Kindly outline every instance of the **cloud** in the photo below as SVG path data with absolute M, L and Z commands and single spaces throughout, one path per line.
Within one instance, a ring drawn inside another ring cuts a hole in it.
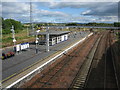
M 2 15 L 2 4 L 0 2 L 0 18 Z
M 29 1 L 34 2 L 119 2 L 119 0 L 108 0 L 110 1 L 106 0 L 2 0 L 2 2 L 31 2 Z
M 117 18 L 118 20 L 117 16 L 118 18 L 118 2 L 88 2 L 90 3 L 86 2 L 50 2 L 49 8 L 54 9 L 58 8 L 60 9 L 69 8 L 80 9 L 84 9 L 82 8 L 86 9 L 82 12 L 80 12 L 80 15 L 85 16 L 91 16 L 94 18 L 92 19 L 90 20 L 92 21 L 96 21 L 94 20 L 101 22 L 105 22 L 103 21 L 107 22 L 109 21 L 111 22 L 118 21 Z M 89 22 L 89 18 L 87 18 L 88 20 Z M 86 20 L 85 17 L 84 19 Z M 65 1 L 67 0 L 63 0 Z M 95 19 L 96 18 L 98 19 Z
M 96 17 L 90 16 L 80 16 L 78 17 L 70 17 L 66 18 L 62 19 L 64 18 L 59 18 L 55 19 L 57 23 L 58 22 L 66 22 L 64 23 L 68 22 L 66 23 L 71 22 L 85 23 L 92 22 L 105 23 L 117 22 L 118 21 L 118 17 L 116 16 L 100 16 Z
M 93 18 L 80 16 L 74 17 L 70 16 L 72 17 L 62 18 L 63 17 L 57 18 L 54 20 L 57 22 L 66 23 L 70 22 L 68 23 L 73 22 L 84 23 L 92 21 L 92 19 Z
M 99 17 L 95 20 L 98 22 L 117 22 L 118 20 L 118 16 L 102 16 L 104 17 Z
M 55 9 L 56 8 L 64 8 L 68 7 L 73 8 L 81 8 L 83 4 L 84 3 L 79 2 L 75 3 L 77 2 L 49 2 L 49 8 Z
M 26 3 L 16 2 L 12 3 L 14 2 L 2 2 L 2 8 L 3 6 L 2 13 L 2 17 L 7 18 L 11 18 L 22 21 L 23 22 L 29 22 L 30 18 L 30 3 Z M 33 17 L 32 15 L 33 18 L 32 19 L 33 21 L 38 20 L 36 21 L 41 20 L 39 19 L 46 17 L 44 18 L 48 18 L 57 17 L 55 18 L 60 17 L 68 17 L 69 15 L 65 13 L 57 11 L 50 11 L 41 9 L 37 9 L 39 8 L 35 5 L 37 4 L 32 4 L 32 9 L 33 7 L 32 12 Z
M 103 15 L 101 16 L 106 15 L 104 16 L 109 15 L 107 16 L 113 15 L 117 15 L 118 11 L 118 3 L 116 2 L 50 2 L 48 6 L 49 6 L 49 8 L 53 9 L 60 8 L 58 9 L 63 9 L 67 7 L 72 8 L 76 8 L 74 9 L 78 8 L 79 9 L 85 8 L 88 9 L 80 14 L 84 15 L 100 15 L 98 16 Z
M 62 12 L 56 11 L 51 11 L 40 9 L 38 9 L 34 11 L 34 15 L 35 14 L 39 16 L 48 17 L 66 17 L 70 15 L 67 14 Z
M 83 12 L 82 11 L 82 15 L 85 15 L 91 12 L 91 10 L 87 10 Z
M 64 19 L 70 17 L 70 15 L 62 12 L 56 11 L 51 11 L 40 9 L 36 9 L 32 11 L 34 11 L 33 14 L 33 18 L 34 16 L 33 21 L 36 22 L 52 22 L 50 21 L 54 22 L 55 19 L 60 18 Z
M 14 2 L 2 2 L 2 17 L 6 18 L 10 18 L 21 21 L 21 19 L 23 23 L 23 21 L 27 21 L 28 22 L 29 21 L 30 13 L 30 7 L 29 3 L 24 3 L 18 2 L 20 3 L 16 2 L 12 3 Z M 28 17 L 28 21 L 27 19 Z
M 25 12 L 29 12 L 30 8 L 29 4 L 25 3 L 14 3 L 10 2 L 8 3 L 4 2 L 6 3 L 2 3 L 2 6 L 3 14 L 24 14 Z
M 106 0 L 59 0 L 59 2 L 119 2 L 119 0 L 108 0 L 110 1 Z
M 16 0 L 0 0 L 3 2 L 19 2 Z
M 2 0 L 2 2 L 55 2 L 57 0 Z
M 96 3 L 91 7 L 88 6 L 89 9 L 81 13 L 83 15 L 87 15 L 100 16 L 117 16 L 118 14 L 118 3 Z
M 35 3 L 32 4 L 33 9 L 32 12 L 33 10 L 32 16 L 33 14 L 33 21 L 36 22 L 44 21 L 48 22 L 56 20 L 54 21 L 56 22 L 79 22 L 83 23 L 88 22 L 96 22 L 112 22 L 117 21 L 118 17 L 117 19 L 118 12 L 117 10 L 118 8 L 117 3 L 113 2 L 108 2 L 110 3 L 104 2 L 99 3 L 97 2 L 76 2 L 52 2 L 53 0 L 50 2 L 44 2 L 44 6 L 42 2 L 43 7 L 45 7 L 50 8 L 47 10 L 41 9 L 38 7 L 40 6 Z M 2 5 L 3 10 L 2 13 L 4 18 L 11 18 L 24 22 L 29 22 L 30 20 L 30 3 L 16 2 L 3 2 Z M 80 9 L 84 9 L 84 11 L 82 12 L 75 12 L 80 14 L 78 15 L 80 16 L 74 16 L 74 12 L 73 14 L 68 14 L 64 12 L 56 11 L 59 9 L 63 9 L 67 7 L 68 8 Z

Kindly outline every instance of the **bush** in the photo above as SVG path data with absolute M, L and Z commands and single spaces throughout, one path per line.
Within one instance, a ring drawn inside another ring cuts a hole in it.
M 1 33 L 6 34 L 12 33 L 11 32 L 11 28 L 13 24 L 14 28 L 14 29 L 17 34 L 19 31 L 19 30 L 23 30 L 23 26 L 22 23 L 13 19 L 5 19 L 5 21 L 2 17 L 2 26 L 3 32 Z
M 10 34 L 12 32 L 9 30 L 4 30 L 3 28 L 2 33 L 3 34 Z

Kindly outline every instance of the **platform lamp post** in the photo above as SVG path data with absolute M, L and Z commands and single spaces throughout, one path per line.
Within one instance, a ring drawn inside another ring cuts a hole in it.
M 39 38 L 38 39 L 38 34 L 40 30 L 37 30 L 36 33 L 36 42 L 35 40 L 36 46 L 36 53 L 38 53 L 38 46 L 37 46 Z
M 13 24 L 11 29 L 12 33 L 13 37 L 12 35 L 14 45 L 13 48 L 14 52 L 16 52 L 16 50 L 15 46 L 16 42 L 15 35 L 14 27 Z

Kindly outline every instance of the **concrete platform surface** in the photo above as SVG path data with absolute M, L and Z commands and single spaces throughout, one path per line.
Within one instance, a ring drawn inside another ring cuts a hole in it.
M 48 52 L 46 52 L 46 46 L 44 45 L 38 45 L 38 48 L 39 52 L 37 55 L 35 52 L 35 45 L 33 45 L 31 44 L 29 49 L 28 49 L 25 51 L 20 52 L 19 55 L 17 52 L 16 55 L 13 57 L 9 58 L 2 61 L 2 80 L 4 81 L 10 78 L 16 74 L 24 70 L 37 62 L 38 62 L 44 59 L 49 57 L 54 54 L 60 51 L 62 51 L 66 48 L 67 48 L 78 41 L 79 40 L 88 35 L 89 33 L 90 32 L 86 32 L 82 34 L 82 35 L 78 33 L 75 35 L 76 34 L 72 34 L 70 35 L 68 40 L 60 43 L 53 46 L 50 46 L 50 51 Z M 3 52 L 12 51 L 12 48 L 8 48 L 10 49 L 3 50 Z

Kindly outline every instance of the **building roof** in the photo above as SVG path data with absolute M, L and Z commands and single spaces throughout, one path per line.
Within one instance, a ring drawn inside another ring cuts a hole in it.
M 57 31 L 49 30 L 49 36 L 50 35 L 58 35 L 67 34 L 71 32 L 69 31 Z M 48 32 L 39 32 L 38 36 L 39 35 L 46 35 Z

